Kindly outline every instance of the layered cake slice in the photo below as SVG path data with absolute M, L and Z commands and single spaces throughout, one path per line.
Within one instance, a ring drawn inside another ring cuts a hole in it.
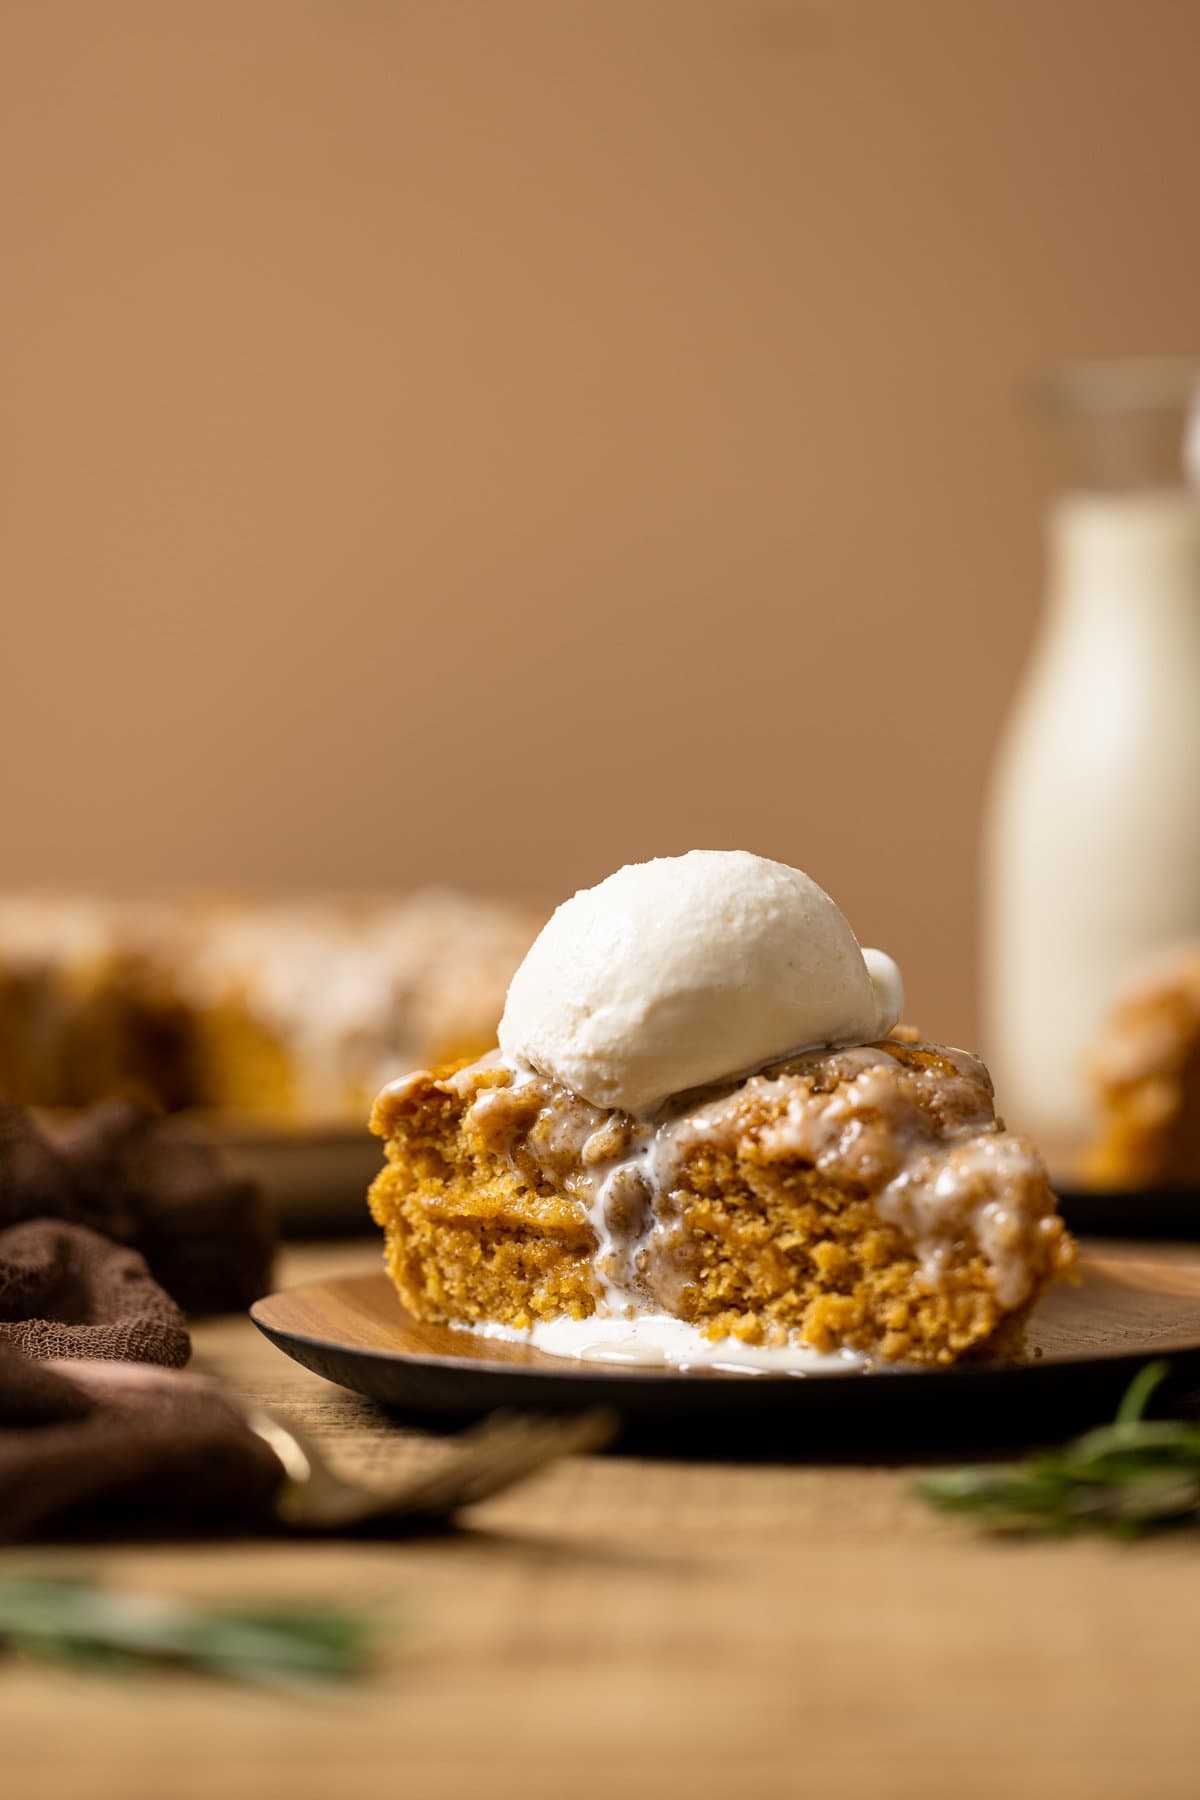
M 403 1302 L 416 1317 L 511 1335 L 569 1354 L 801 1367 L 824 1356 L 931 1364 L 1016 1351 L 1029 1308 L 1075 1255 L 1035 1150 L 997 1120 L 988 1072 L 970 1054 L 892 1037 L 902 1000 L 897 969 L 881 952 L 862 952 L 834 903 L 801 872 L 742 853 L 699 853 L 626 869 L 560 907 L 512 980 L 497 1052 L 460 1067 L 409 1075 L 382 1090 L 372 1126 L 387 1142 L 387 1164 L 371 1191 L 372 1213 L 385 1232 L 387 1265 Z

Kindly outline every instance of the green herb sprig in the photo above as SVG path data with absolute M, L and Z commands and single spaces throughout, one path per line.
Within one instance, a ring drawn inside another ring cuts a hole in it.
M 285 1689 L 344 1682 L 366 1672 L 374 1658 L 376 1620 L 364 1613 L 329 1607 L 264 1606 L 255 1608 L 199 1606 L 163 1596 L 109 1589 L 84 1579 L 0 1577 L 0 1647 L 39 1659 L 120 1675 L 150 1666 L 186 1668 L 234 1680 Z
M 1133 1538 L 1154 1529 L 1200 1524 L 1200 1426 L 1177 1420 L 1147 1420 L 1144 1416 L 1148 1401 L 1169 1370 L 1161 1360 L 1142 1367 L 1128 1388 L 1113 1423 L 1086 1433 L 1057 1450 L 1047 1451 L 1018 1464 L 969 1467 L 940 1471 L 917 1482 L 917 1491 L 938 1509 L 969 1514 L 994 1533 L 1064 1535 L 1097 1528 L 1120 1538 Z

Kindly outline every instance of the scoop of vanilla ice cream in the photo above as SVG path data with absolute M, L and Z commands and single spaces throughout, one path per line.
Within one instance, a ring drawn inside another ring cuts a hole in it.
M 799 1049 L 867 1043 L 886 1035 L 899 1020 L 904 996 L 898 968 L 884 953 L 860 948 L 844 916 L 825 892 L 802 871 L 743 851 L 696 851 L 624 867 L 593 888 L 580 891 L 556 909 L 511 981 L 498 1038 L 505 1060 L 551 1077 L 598 1106 L 645 1114 L 676 1093 L 737 1076 Z

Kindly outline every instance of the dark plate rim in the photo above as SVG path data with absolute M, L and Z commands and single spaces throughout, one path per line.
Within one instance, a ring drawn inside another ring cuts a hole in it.
M 259 1331 L 285 1354 L 291 1344 L 328 1356 L 406 1368 L 558 1385 L 613 1384 L 645 1392 L 648 1387 L 749 1384 L 755 1387 L 830 1387 L 847 1383 L 898 1387 L 948 1381 L 1002 1383 L 1047 1379 L 1055 1373 L 1091 1368 L 1114 1373 L 1126 1367 L 1132 1372 L 1155 1356 L 1154 1347 L 1036 1354 L 1024 1361 L 958 1362 L 940 1368 L 905 1365 L 833 1372 L 682 1369 L 583 1362 L 562 1358 L 563 1368 L 483 1357 L 365 1346 L 270 1324 L 259 1313 L 275 1299 L 340 1284 L 387 1279 L 381 1270 L 368 1270 L 298 1283 L 264 1296 L 250 1307 L 249 1317 Z M 1177 1369 L 1200 1361 L 1200 1328 L 1194 1344 L 1162 1348 L 1161 1355 Z

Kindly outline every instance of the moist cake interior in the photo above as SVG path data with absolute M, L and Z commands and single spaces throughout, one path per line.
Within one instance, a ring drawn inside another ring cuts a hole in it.
M 507 1068 L 496 1053 L 468 1066 L 414 1074 L 385 1088 L 375 1106 L 372 1128 L 387 1140 L 387 1164 L 371 1190 L 371 1210 L 385 1232 L 387 1265 L 404 1304 L 422 1320 L 526 1328 L 564 1317 L 667 1315 L 693 1324 L 707 1336 L 765 1345 L 799 1341 L 817 1351 L 851 1350 L 886 1360 L 932 1363 L 1015 1351 L 1028 1310 L 1049 1281 L 1069 1267 L 1075 1255 L 1035 1150 L 996 1119 L 988 1071 L 966 1052 L 892 1040 L 858 1049 L 804 1053 L 746 1080 L 682 1097 L 647 1121 L 596 1108 L 547 1078 Z

